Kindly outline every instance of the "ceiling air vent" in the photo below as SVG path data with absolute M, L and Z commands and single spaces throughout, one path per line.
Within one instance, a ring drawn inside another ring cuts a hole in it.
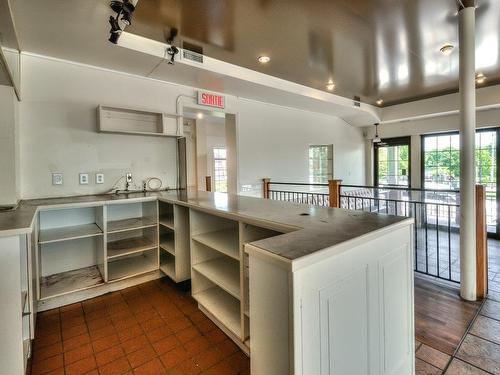
M 203 48 L 200 46 L 195 45 L 185 41 L 183 41 L 182 45 L 183 47 L 182 58 L 185 59 L 199 63 L 203 63 Z
M 353 100 L 355 101 L 353 103 L 355 107 L 360 107 L 361 105 L 360 100 L 361 100 L 359 96 L 354 96 Z

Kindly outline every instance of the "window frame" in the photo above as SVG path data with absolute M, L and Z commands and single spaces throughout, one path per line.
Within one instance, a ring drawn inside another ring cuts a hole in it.
M 378 152 L 379 148 L 387 146 L 401 146 L 408 145 L 408 188 L 412 188 L 411 181 L 411 157 L 412 153 L 411 146 L 411 136 L 405 136 L 403 137 L 399 137 L 387 138 L 381 139 L 381 143 L 385 143 L 385 146 L 380 146 L 379 143 L 374 143 L 374 186 L 379 186 L 378 165 L 379 167 Z M 383 185 L 390 187 L 405 187 L 400 185 Z
M 308 151 L 308 156 L 307 160 L 308 164 L 308 179 L 310 184 L 327 184 L 329 179 L 333 179 L 334 173 L 334 149 L 333 144 L 309 144 L 307 151 Z M 327 158 L 327 180 L 324 182 L 314 182 L 311 173 L 310 165 L 311 159 L 310 154 L 311 148 L 326 147 L 328 148 L 327 152 L 331 154 L 331 158 Z
M 217 187 L 216 168 L 216 161 L 219 160 L 225 160 L 226 162 L 226 192 L 221 192 L 223 193 L 227 193 L 228 176 L 227 159 L 227 148 L 224 146 L 216 146 L 212 147 L 212 154 L 211 156 L 212 160 L 212 164 L 213 188 L 214 192 L 218 192 L 216 188 Z M 226 154 L 226 156 L 224 159 L 215 157 L 215 150 L 225 150 Z

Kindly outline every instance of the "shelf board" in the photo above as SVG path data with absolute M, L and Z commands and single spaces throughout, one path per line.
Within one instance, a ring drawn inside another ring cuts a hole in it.
M 172 262 L 168 262 L 161 264 L 160 265 L 160 270 L 172 279 L 175 280 L 175 263 L 173 260 Z
M 161 225 L 172 230 L 174 230 L 174 221 L 173 217 L 161 217 L 159 221 L 160 225 Z
M 193 298 L 224 325 L 234 334 L 239 337 L 241 336 L 240 303 L 230 295 L 218 287 L 214 287 L 198 293 L 193 294 Z
M 216 259 L 193 265 L 193 269 L 200 273 L 214 283 L 239 300 L 240 298 L 240 285 L 239 280 L 240 276 L 239 267 L 239 263 L 225 257 L 221 257 Z
M 41 287 L 41 300 L 69 293 L 94 287 L 103 283 L 103 278 L 98 268 L 95 264 L 94 266 L 64 272 L 47 276 L 41 278 L 40 289 Z
M 156 226 L 157 225 L 156 221 L 155 221 L 150 218 L 142 217 L 135 218 L 128 218 L 126 219 L 109 221 L 107 224 L 107 233 L 115 233 L 144 228 Z
M 157 248 L 157 243 L 155 240 L 145 237 L 135 237 L 131 238 L 127 238 L 107 243 L 107 258 L 110 259 L 121 257 L 127 255 L 145 251 Z
M 175 242 L 173 238 L 172 239 L 168 239 L 166 240 L 160 241 L 160 249 L 164 250 L 171 254 L 171 255 L 175 256 Z
M 39 242 L 40 244 L 56 242 L 90 237 L 103 235 L 101 228 L 97 224 L 91 223 L 92 224 L 87 224 L 72 226 L 63 227 L 48 229 L 41 229 L 39 233 Z
M 239 260 L 239 248 L 238 231 L 235 227 L 234 229 L 227 229 L 211 232 L 196 235 L 192 236 L 192 239 L 200 243 L 224 254 L 234 259 Z
M 117 260 L 108 263 L 108 277 L 109 281 L 116 281 L 145 273 L 151 272 L 158 269 L 157 256 L 136 256 L 134 257 L 130 257 Z

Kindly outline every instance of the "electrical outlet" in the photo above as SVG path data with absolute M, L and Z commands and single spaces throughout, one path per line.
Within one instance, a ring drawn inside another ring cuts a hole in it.
M 52 173 L 52 185 L 63 185 L 63 174 L 61 173 Z
M 128 172 L 130 173 L 126 173 L 126 182 L 131 183 L 132 183 L 132 173 Z
M 95 178 L 95 183 L 98 184 L 103 184 L 104 182 L 104 174 L 102 173 L 96 173 Z
M 79 176 L 79 181 L 80 185 L 85 185 L 89 183 L 89 174 L 87 173 L 80 173 Z

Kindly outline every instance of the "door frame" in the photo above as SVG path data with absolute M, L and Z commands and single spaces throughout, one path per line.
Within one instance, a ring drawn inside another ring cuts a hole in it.
M 379 146 L 379 142 L 374 144 L 374 185 L 379 187 L 378 166 L 378 152 L 379 148 L 389 146 L 393 146 L 408 145 L 408 172 L 407 170 L 408 178 L 408 188 L 411 188 L 411 136 L 403 136 L 405 137 L 384 138 L 381 143 L 386 144 L 383 146 Z M 392 186 L 391 184 L 386 186 Z M 397 186 L 401 187 L 400 185 Z

